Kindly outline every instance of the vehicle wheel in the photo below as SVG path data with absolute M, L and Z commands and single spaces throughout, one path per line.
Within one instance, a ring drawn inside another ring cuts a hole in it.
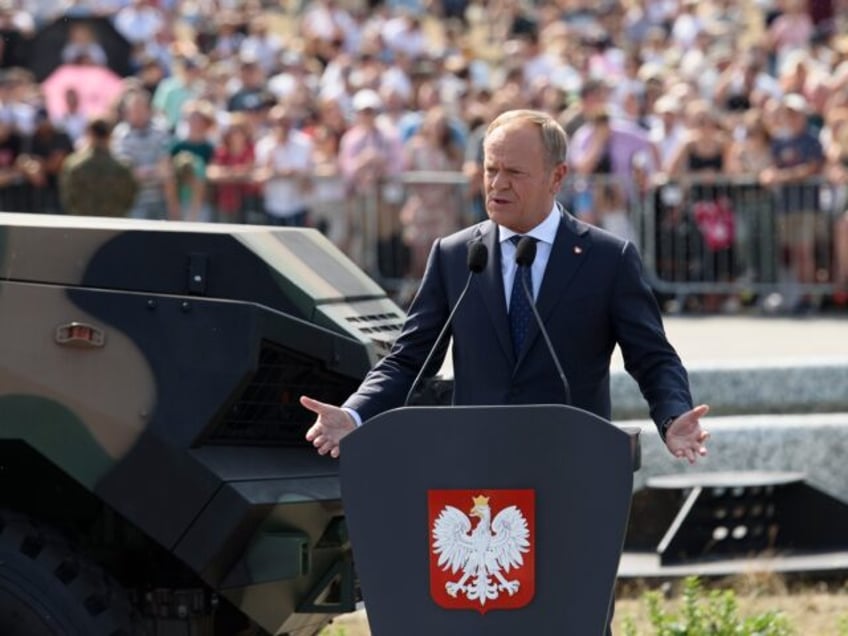
M 100 568 L 72 549 L 57 531 L 38 525 L 27 517 L 14 512 L 0 511 L 0 633 L 4 636 L 129 636 L 135 633 L 132 627 L 132 608 L 123 590 Z

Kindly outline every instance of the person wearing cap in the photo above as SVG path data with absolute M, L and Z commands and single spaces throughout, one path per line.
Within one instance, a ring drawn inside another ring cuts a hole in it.
M 781 100 L 772 134 L 772 165 L 761 171 L 759 177 L 760 184 L 775 189 L 778 236 L 781 248 L 788 254 L 788 265 L 795 282 L 805 285 L 816 283 L 815 241 L 816 237 L 816 218 L 819 207 L 819 194 L 818 185 L 808 181 L 820 173 L 824 164 L 823 148 L 817 136 L 811 132 L 808 123 L 809 106 L 802 94 L 790 93 Z M 796 300 L 790 309 L 795 312 L 804 312 L 813 308 L 813 298 L 806 296 Z
M 257 57 L 250 52 L 239 56 L 239 88 L 227 99 L 227 111 L 232 112 L 246 111 L 254 108 L 257 104 L 275 100 L 273 96 L 266 87 L 266 77 Z
M 650 119 L 649 138 L 656 148 L 659 158 L 659 164 L 660 168 L 667 166 L 685 136 L 685 127 L 682 116 L 683 107 L 681 101 L 672 95 L 664 94 L 653 103 L 653 112 L 654 116 Z
M 355 119 L 352 125 L 341 137 L 339 151 L 339 165 L 349 193 L 355 196 L 359 202 L 370 196 L 378 195 L 378 266 L 384 275 L 402 275 L 404 263 L 398 261 L 398 255 L 402 253 L 398 210 L 403 197 L 402 187 L 392 179 L 399 175 L 403 162 L 401 144 L 396 130 L 389 128 L 386 123 L 377 120 L 383 105 L 379 96 L 374 90 L 365 88 L 355 94 L 352 101 Z

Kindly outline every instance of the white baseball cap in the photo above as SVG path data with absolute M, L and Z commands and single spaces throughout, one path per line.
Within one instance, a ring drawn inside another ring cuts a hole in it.
M 373 89 L 361 89 L 354 95 L 352 104 L 354 111 L 359 112 L 368 109 L 377 110 L 381 110 L 383 106 L 383 103 L 379 95 Z

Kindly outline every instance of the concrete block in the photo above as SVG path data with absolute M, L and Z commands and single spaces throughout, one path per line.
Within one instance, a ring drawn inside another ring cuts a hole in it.
M 848 410 L 839 413 L 816 414 L 760 415 L 704 418 L 702 424 L 712 434 L 708 444 L 708 455 L 691 466 L 687 461 L 673 458 L 661 440 L 652 422 L 648 420 L 628 421 L 615 421 L 619 425 L 639 425 L 642 429 L 642 467 L 634 476 L 634 490 L 642 489 L 650 476 L 696 472 L 753 470 L 762 471 L 789 471 L 805 473 L 808 482 L 817 488 L 848 503 L 848 462 L 844 461 L 848 453 Z
M 799 360 L 792 362 L 775 363 L 764 362 L 745 364 L 698 366 L 689 366 L 690 385 L 695 403 L 709 403 L 713 415 L 811 413 L 820 413 L 848 411 L 848 361 L 833 361 Z M 611 390 L 614 420 L 643 418 L 648 416 L 648 409 L 634 379 L 619 368 L 611 373 Z

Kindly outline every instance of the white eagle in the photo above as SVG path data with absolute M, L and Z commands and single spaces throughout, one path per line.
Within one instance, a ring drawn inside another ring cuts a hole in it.
M 447 582 L 445 586 L 447 593 L 454 597 L 460 592 L 472 601 L 479 601 L 481 606 L 498 597 L 502 590 L 513 596 L 518 591 L 520 582 L 505 577 L 512 569 L 521 567 L 524 563 L 523 554 L 530 550 L 529 531 L 526 519 L 520 510 L 514 505 L 504 508 L 492 519 L 488 496 L 472 497 L 474 504 L 469 514 L 480 518 L 473 531 L 471 519 L 455 506 L 446 506 L 440 513 L 433 526 L 433 550 L 438 556 L 438 566 L 454 575 L 461 569 L 463 575 L 456 581 Z

